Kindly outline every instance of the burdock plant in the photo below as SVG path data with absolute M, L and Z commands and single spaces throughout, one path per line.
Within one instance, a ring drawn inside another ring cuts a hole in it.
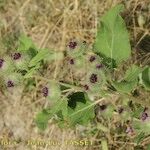
M 130 58 L 131 52 L 128 33 L 122 18 L 121 19 L 120 13 L 123 9 L 123 5 L 118 5 L 113 8 L 101 18 L 100 27 L 98 27 L 98 32 L 95 41 L 92 46 L 87 47 L 87 44 L 80 40 L 71 40 L 67 43 L 66 52 L 62 52 L 46 49 L 37 48 L 33 43 L 31 39 L 26 36 L 22 36 L 19 40 L 19 46 L 15 53 L 12 54 L 11 57 L 0 57 L 0 78 L 4 81 L 3 85 L 7 88 L 12 88 L 18 86 L 19 84 L 23 85 L 32 81 L 34 87 L 40 88 L 41 96 L 50 103 L 53 103 L 52 108 L 50 104 L 38 114 L 36 118 L 36 123 L 40 129 L 45 129 L 48 124 L 48 120 L 52 118 L 62 126 L 74 126 L 77 124 L 87 125 L 95 116 L 94 110 L 94 106 L 105 99 L 105 101 L 112 99 L 113 105 L 104 106 L 100 107 L 104 114 L 111 119 L 114 115 L 125 115 L 127 121 L 129 115 L 126 115 L 124 110 L 120 110 L 116 113 L 114 105 L 117 100 L 123 99 L 132 99 L 132 93 L 140 83 L 139 82 L 139 75 L 141 76 L 142 84 L 145 84 L 144 88 L 149 89 L 149 73 L 150 69 L 147 67 L 144 69 L 135 65 L 131 65 L 120 78 L 114 77 L 115 72 L 122 64 Z M 61 67 L 63 71 L 59 73 L 65 73 L 65 80 L 58 78 L 58 71 Z M 53 60 L 56 65 L 52 67 L 51 74 L 45 74 L 45 70 L 53 65 Z M 38 85 L 38 81 L 45 81 L 41 89 Z M 147 115 L 145 112 L 142 116 L 143 120 L 147 119 Z M 67 62 L 64 60 L 68 60 L 68 65 L 63 65 Z M 60 57 L 62 61 L 56 62 Z M 113 97 L 119 99 L 113 101 Z M 131 128 L 127 133 L 132 132 Z M 54 71 L 54 76 L 50 76 Z M 49 59 L 52 63 L 48 64 Z M 25 70 L 24 74 L 20 73 Z M 70 73 L 71 68 L 73 71 Z M 65 66 L 70 67 L 69 69 Z M 142 122 L 142 121 L 138 118 Z

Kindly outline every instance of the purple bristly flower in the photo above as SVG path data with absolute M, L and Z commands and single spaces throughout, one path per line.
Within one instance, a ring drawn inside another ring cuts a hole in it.
M 126 133 L 130 135 L 132 135 L 134 132 L 133 128 L 130 126 L 128 126 L 126 130 Z
M 7 87 L 14 87 L 14 82 L 10 80 L 8 81 L 7 82 Z
M 121 108 L 118 108 L 118 113 L 120 114 L 124 111 L 123 107 L 119 107 Z
M 89 60 L 91 62 L 92 62 L 96 60 L 96 57 L 95 56 L 91 56 Z
M 70 64 L 73 65 L 74 63 L 74 59 L 70 59 Z
M 96 67 L 98 69 L 102 68 L 104 66 L 101 64 L 97 64 Z
M 84 41 L 83 40 L 83 44 L 86 44 L 88 42 Z
M 49 91 L 48 87 L 43 87 L 42 92 L 44 97 L 47 97 L 49 93 Z
M 73 41 L 69 42 L 69 45 L 68 45 L 70 49 L 75 49 L 77 45 L 77 42 Z
M 148 118 L 148 114 L 145 112 L 143 112 L 141 116 L 141 120 L 144 121 Z
M 84 85 L 84 88 L 86 91 L 89 90 L 89 86 L 88 85 Z
M 14 60 L 17 60 L 21 58 L 21 54 L 19 53 L 14 53 L 12 56 Z
M 96 83 L 98 79 L 97 76 L 97 74 L 92 74 L 90 77 L 90 82 L 92 83 Z
M 101 111 L 104 111 L 107 107 L 108 106 L 104 104 L 99 106 Z
M 0 68 L 2 68 L 4 61 L 3 59 L 0 59 Z

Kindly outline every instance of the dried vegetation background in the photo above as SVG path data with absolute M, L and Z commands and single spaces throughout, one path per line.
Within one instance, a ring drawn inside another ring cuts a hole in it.
M 66 44 L 70 39 L 74 38 L 85 41 L 90 45 L 94 42 L 100 17 L 109 9 L 119 3 L 125 4 L 125 11 L 122 15 L 126 23 L 130 34 L 133 54 L 133 57 L 131 61 L 143 65 L 149 64 L 150 52 L 150 0 L 0 0 L 0 55 L 14 51 L 17 46 L 17 39 L 20 33 L 24 33 L 30 36 L 37 45 L 41 48 L 47 48 L 65 52 Z M 64 130 L 60 129 L 50 121 L 48 129 L 43 133 L 39 131 L 35 125 L 34 120 L 35 114 L 48 104 L 40 97 L 38 97 L 38 91 L 36 88 L 34 91 L 26 93 L 22 86 L 11 91 L 8 91 L 5 95 L 0 89 L 0 138 L 5 137 L 11 139 L 17 139 L 18 143 L 17 146 L 12 145 L 5 147 L 0 146 L 0 150 L 77 150 L 81 150 L 85 149 L 90 150 L 102 149 L 94 144 L 93 147 L 79 147 L 67 145 L 64 144 L 64 140 L 71 139 L 79 139 L 81 131 L 81 129 L 77 129 L 71 130 L 72 129 Z M 25 140 L 34 138 L 32 139 L 55 140 L 61 141 L 61 146 L 46 147 L 48 146 L 43 147 L 35 146 L 27 147 Z M 109 144 L 114 146 L 120 143 L 120 150 L 126 150 L 124 149 L 132 150 L 136 149 L 134 144 L 128 139 L 128 143 L 125 138 L 124 142 L 114 141 L 113 137 L 106 136 L 109 137 Z M 90 140 L 94 142 L 98 139 L 89 136 Z M 49 68 L 54 67 L 59 64 L 50 64 Z M 60 74 L 57 71 L 56 77 Z M 118 150 L 118 147 L 113 149 Z

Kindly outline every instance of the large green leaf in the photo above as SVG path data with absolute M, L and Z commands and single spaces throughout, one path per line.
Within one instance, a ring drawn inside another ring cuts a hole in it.
M 129 37 L 124 20 L 123 21 L 122 17 L 118 14 L 123 10 L 124 6 L 120 4 L 113 8 L 109 11 L 102 17 L 100 26 L 98 29 L 98 31 L 95 43 L 94 45 L 96 52 L 100 53 L 111 59 L 116 61 L 116 63 L 120 63 L 121 61 L 126 60 L 130 57 L 131 51 L 131 49 L 129 41 Z
M 91 102 L 87 96 L 87 95 L 82 92 L 78 92 L 73 94 L 69 97 L 69 102 L 68 104 L 69 108 L 68 112 L 69 110 L 69 116 L 71 127 L 73 124 L 73 126 L 77 124 L 87 124 L 90 120 L 94 118 L 95 115 L 94 110 L 94 106 L 92 102 Z

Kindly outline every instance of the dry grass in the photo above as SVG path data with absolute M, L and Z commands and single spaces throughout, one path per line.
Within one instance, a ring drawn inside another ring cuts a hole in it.
M 64 51 L 67 43 L 70 39 L 74 38 L 85 41 L 90 45 L 93 43 L 97 30 L 99 19 L 103 14 L 113 6 L 119 3 L 124 3 L 126 8 L 123 16 L 127 24 L 130 34 L 133 52 L 133 57 L 131 61 L 144 65 L 149 64 L 150 62 L 150 57 L 149 53 L 137 45 L 148 35 L 150 36 L 150 15 L 150 4 L 149 0 L 73 0 L 0 0 L 0 53 L 1 55 L 6 52 L 14 51 L 17 45 L 17 39 L 20 33 L 24 33 L 30 36 L 39 47 L 53 49 L 59 51 Z M 23 92 L 23 87 L 19 87 L 13 91 L 10 91 L 6 94 L 0 93 L 0 138 L 4 136 L 13 139 L 17 139 L 19 143 L 17 146 L 8 146 L 5 148 L 0 146 L 0 149 L 23 150 L 30 150 L 28 149 L 37 150 L 72 150 L 83 149 L 92 150 L 100 149 L 93 146 L 93 148 L 80 147 L 65 145 L 63 140 L 79 138 L 80 136 L 79 132 L 71 129 L 63 130 L 60 129 L 50 121 L 49 128 L 43 133 L 39 132 L 33 120 L 35 114 L 48 104 L 44 100 L 37 96 L 37 91 L 26 93 Z M 46 147 L 41 147 L 37 146 L 27 147 L 25 140 L 32 139 L 42 139 L 47 140 L 51 139 L 60 141 L 62 146 Z M 119 150 L 124 149 L 134 150 L 134 143 L 130 142 L 112 141 L 113 138 L 108 136 L 109 144 L 114 144 L 115 145 L 120 144 Z M 142 25 L 138 23 L 138 19 L 141 14 L 146 22 Z M 60 76 L 59 72 L 58 63 L 56 63 L 55 77 Z M 47 70 L 47 75 L 49 75 L 49 71 Z M 90 140 L 98 140 L 94 138 Z

